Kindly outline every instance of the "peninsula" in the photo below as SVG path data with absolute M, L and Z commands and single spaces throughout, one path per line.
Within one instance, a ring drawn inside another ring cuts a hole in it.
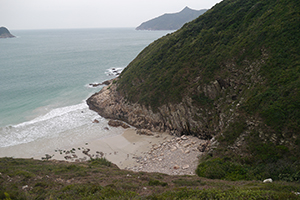
M 15 36 L 10 33 L 8 29 L 4 27 L 0 27 L 0 38 L 14 38 Z
M 191 135 L 207 141 L 207 146 L 203 148 L 206 153 L 197 168 L 197 175 L 209 178 L 236 180 L 241 179 L 259 179 L 263 177 L 278 180 L 287 180 L 296 181 L 300 180 L 300 81 L 299 18 L 300 7 L 298 1 L 294 0 L 273 1 L 269 0 L 263 1 L 224 0 L 196 19 L 186 24 L 180 29 L 157 40 L 144 49 L 122 72 L 117 79 L 87 100 L 89 107 L 104 117 L 121 120 L 137 128 L 146 129 L 156 132 L 168 132 L 174 136 Z
M 189 7 L 185 7 L 183 10 L 177 13 L 165 14 L 156 18 L 150 20 L 143 23 L 135 29 L 138 30 L 176 30 L 180 28 L 186 23 L 191 21 L 195 19 L 207 11 L 207 9 L 197 10 L 190 9 Z

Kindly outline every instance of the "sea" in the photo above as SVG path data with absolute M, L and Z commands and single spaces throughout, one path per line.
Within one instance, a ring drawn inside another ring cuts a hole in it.
M 101 90 L 102 86 L 93 87 L 89 84 L 99 83 L 114 78 L 148 45 L 159 38 L 171 32 L 168 31 L 137 31 L 133 28 L 101 28 L 97 29 L 73 29 L 51 30 L 10 30 L 17 38 L 0 39 L 0 157 L 30 158 L 45 153 L 49 154 L 55 150 L 74 145 L 80 142 L 90 141 L 123 133 L 124 129 L 111 127 L 107 130 L 107 124 L 108 120 L 100 116 L 95 112 L 88 109 L 86 99 L 93 94 Z M 100 123 L 92 123 L 96 118 Z

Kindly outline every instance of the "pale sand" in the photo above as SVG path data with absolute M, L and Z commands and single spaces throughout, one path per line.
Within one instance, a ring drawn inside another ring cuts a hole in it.
M 154 136 L 138 135 L 134 129 L 131 128 L 126 130 L 123 134 L 115 136 L 92 141 L 75 146 L 65 148 L 50 155 L 54 155 L 51 159 L 61 160 L 76 161 L 81 161 L 89 159 L 87 155 L 83 153 L 84 150 L 91 149 L 87 153 L 94 158 L 101 157 L 101 151 L 104 158 L 117 165 L 121 169 L 134 167 L 138 166 L 136 158 L 142 157 L 145 153 L 149 151 L 154 144 L 159 144 L 174 137 L 166 133 L 155 133 Z M 73 148 L 73 153 L 68 151 L 72 150 Z M 64 157 L 68 156 L 67 159 Z

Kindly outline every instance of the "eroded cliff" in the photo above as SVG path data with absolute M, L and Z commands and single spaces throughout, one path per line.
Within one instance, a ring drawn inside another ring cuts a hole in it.
M 90 97 L 87 101 L 90 109 L 94 110 L 104 117 L 114 119 L 122 120 L 138 128 L 148 129 L 154 131 L 166 131 L 172 134 L 181 135 L 186 134 L 196 136 L 203 139 L 210 139 L 225 130 L 231 122 L 235 122 L 240 116 L 240 109 L 251 94 L 251 88 L 255 87 L 259 84 L 262 84 L 264 80 L 259 76 L 258 72 L 262 64 L 264 64 L 268 56 L 264 49 L 260 59 L 250 63 L 245 59 L 243 67 L 235 68 L 236 63 L 233 61 L 225 65 L 223 69 L 223 74 L 228 74 L 225 78 L 221 77 L 205 84 L 197 84 L 190 92 L 191 96 L 185 96 L 180 103 L 168 103 L 158 107 L 155 112 L 150 106 L 129 102 L 121 93 L 117 91 L 118 83 L 118 78 L 111 80 L 110 84 L 106 86 L 99 92 Z M 195 81 L 200 80 L 198 76 Z

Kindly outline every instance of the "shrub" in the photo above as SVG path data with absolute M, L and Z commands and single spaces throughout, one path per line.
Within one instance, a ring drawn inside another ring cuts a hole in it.
M 160 180 L 155 180 L 151 179 L 151 181 L 150 179 L 148 183 L 150 187 L 151 186 L 163 186 L 164 187 L 168 185 L 168 183 L 159 181 Z
M 89 161 L 91 165 L 101 165 L 109 167 L 113 164 L 105 158 L 95 158 L 97 159 L 92 159 Z

